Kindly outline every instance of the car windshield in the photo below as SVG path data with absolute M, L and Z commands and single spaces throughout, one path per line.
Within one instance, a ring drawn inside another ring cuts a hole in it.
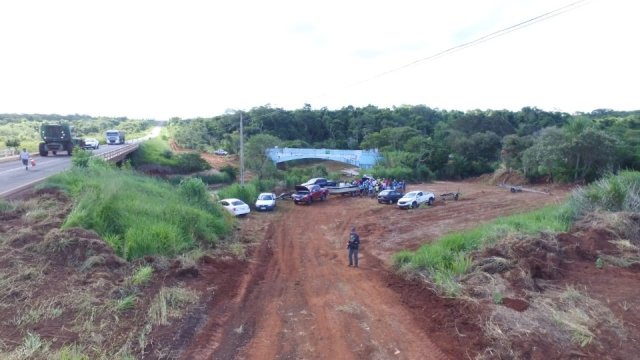
M 261 194 L 258 198 L 258 200 L 273 200 L 273 196 L 270 194 Z
M 387 195 L 391 193 L 391 190 L 384 190 L 379 194 L 382 195 Z
M 413 198 L 417 196 L 418 192 L 416 191 L 414 192 L 410 192 L 404 195 L 404 197 L 409 198 Z
M 232 205 L 236 206 L 245 205 L 242 201 L 238 200 L 234 200 L 236 201 L 232 201 Z

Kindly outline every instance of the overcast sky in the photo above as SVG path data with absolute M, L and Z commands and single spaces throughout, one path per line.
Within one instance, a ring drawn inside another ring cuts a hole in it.
M 430 107 L 449 110 L 496 109 L 518 110 L 527 105 L 551 111 L 587 112 L 600 108 L 640 110 L 640 54 L 638 17 L 640 6 L 636 0 L 588 0 L 560 14 L 481 43 L 431 59 L 436 54 L 575 2 L 575 0 L 397 0 L 250 1 L 76 0 L 3 0 L 0 5 L 0 113 L 55 113 L 154 119 L 210 117 L 235 108 L 245 110 L 264 105 L 294 110 L 310 103 L 312 108 L 375 105 L 381 107 L 423 104 Z

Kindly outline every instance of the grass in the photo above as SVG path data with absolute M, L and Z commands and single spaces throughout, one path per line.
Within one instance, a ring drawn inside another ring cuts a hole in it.
M 425 271 L 446 295 L 456 295 L 460 293 L 460 288 L 456 279 L 460 276 L 467 273 L 471 265 L 471 252 L 494 243 L 511 233 L 519 233 L 530 234 L 542 231 L 566 231 L 570 225 L 564 208 L 560 206 L 550 206 L 532 212 L 500 218 L 491 223 L 467 231 L 448 234 L 432 243 L 423 245 L 417 251 L 402 251 L 395 254 L 393 258 L 394 263 L 398 268 L 411 271 Z
M 197 243 L 215 243 L 220 237 L 230 232 L 232 219 L 224 215 L 221 207 L 211 202 L 205 186 L 201 181 L 186 181 L 175 187 L 164 181 L 140 175 L 130 170 L 121 170 L 101 163 L 93 163 L 87 168 L 75 168 L 52 177 L 46 182 L 45 187 L 55 187 L 67 192 L 74 200 L 75 206 L 64 222 L 63 228 L 80 227 L 96 230 L 115 250 L 117 254 L 129 260 L 148 255 L 174 256 L 196 247 Z
M 113 303 L 113 309 L 117 311 L 118 312 L 124 312 L 130 310 L 134 308 L 137 301 L 137 297 L 135 294 L 131 294 L 117 300 Z
M 153 300 L 147 313 L 147 317 L 150 324 L 157 325 L 165 325 L 169 324 L 169 319 L 181 316 L 187 307 L 188 306 L 194 304 L 198 301 L 199 297 L 198 293 L 189 289 L 178 287 L 170 287 L 168 288 L 162 288 Z
M 137 151 L 133 154 L 132 161 L 134 167 L 139 167 L 145 165 L 166 167 L 170 169 L 172 173 L 182 174 L 210 169 L 210 165 L 196 153 L 183 153 L 177 154 L 172 151 L 167 141 L 160 138 L 155 138 L 142 143 Z
M 36 333 L 28 332 L 27 333 L 22 340 L 21 344 L 10 353 L 0 353 L 0 357 L 4 359 L 11 360 L 44 359 L 48 358 L 49 353 L 50 343 L 42 340 L 40 336 Z
M 63 310 L 57 299 L 52 298 L 23 309 L 23 311 L 19 312 L 13 320 L 12 324 L 19 327 L 22 327 L 37 323 L 43 320 L 52 319 L 59 317 L 63 314 Z
M 151 279 L 153 275 L 153 267 L 146 265 L 147 266 L 142 266 L 138 268 L 131 278 L 131 284 L 135 286 L 143 285 L 149 282 Z
M 13 211 L 14 207 L 12 204 L 2 199 L 0 199 L 0 213 L 4 213 Z
M 394 265 L 401 271 L 426 273 L 427 277 L 436 284 L 438 288 L 448 295 L 459 295 L 461 290 L 456 280 L 469 271 L 471 263 L 470 253 L 493 244 L 511 234 L 533 234 L 545 231 L 554 232 L 567 231 L 573 222 L 587 213 L 595 210 L 640 212 L 640 172 L 624 171 L 617 175 L 611 175 L 587 187 L 576 190 L 565 204 L 549 206 L 535 211 L 499 218 L 492 222 L 467 231 L 448 234 L 433 242 L 423 245 L 417 251 L 400 251 L 393 256 Z M 595 265 L 604 266 L 602 260 Z
M 580 188 L 574 192 L 568 202 L 568 208 L 572 211 L 571 215 L 575 220 L 585 214 L 596 210 L 640 212 L 640 172 L 636 171 L 624 171 L 616 175 L 610 175 L 586 187 Z

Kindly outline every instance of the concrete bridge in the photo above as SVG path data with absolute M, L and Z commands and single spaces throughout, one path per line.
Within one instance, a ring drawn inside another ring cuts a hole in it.
M 139 146 L 139 142 L 135 141 L 132 141 L 123 146 L 119 147 L 114 150 L 106 151 L 108 152 L 97 153 L 93 156 L 103 157 L 105 160 L 119 164 L 124 160 L 132 153 L 137 150 Z
M 346 163 L 357 167 L 365 169 L 373 167 L 376 163 L 382 160 L 382 155 L 376 150 L 350 150 L 328 149 L 289 148 L 273 148 L 265 150 L 267 155 L 275 164 L 288 161 L 302 159 L 316 159 L 329 160 Z

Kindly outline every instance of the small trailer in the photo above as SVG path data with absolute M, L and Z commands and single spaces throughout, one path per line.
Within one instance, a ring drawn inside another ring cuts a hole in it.
M 534 189 L 526 188 L 520 185 L 512 185 L 504 183 L 497 185 L 498 187 L 507 188 L 509 189 L 511 193 L 529 192 L 543 194 L 547 195 L 551 195 L 551 193 L 547 191 L 542 191 Z
M 450 193 L 445 193 L 440 195 L 441 199 L 446 201 L 447 200 L 452 200 L 456 201 L 459 199 L 460 193 L 458 192 L 448 192 Z

